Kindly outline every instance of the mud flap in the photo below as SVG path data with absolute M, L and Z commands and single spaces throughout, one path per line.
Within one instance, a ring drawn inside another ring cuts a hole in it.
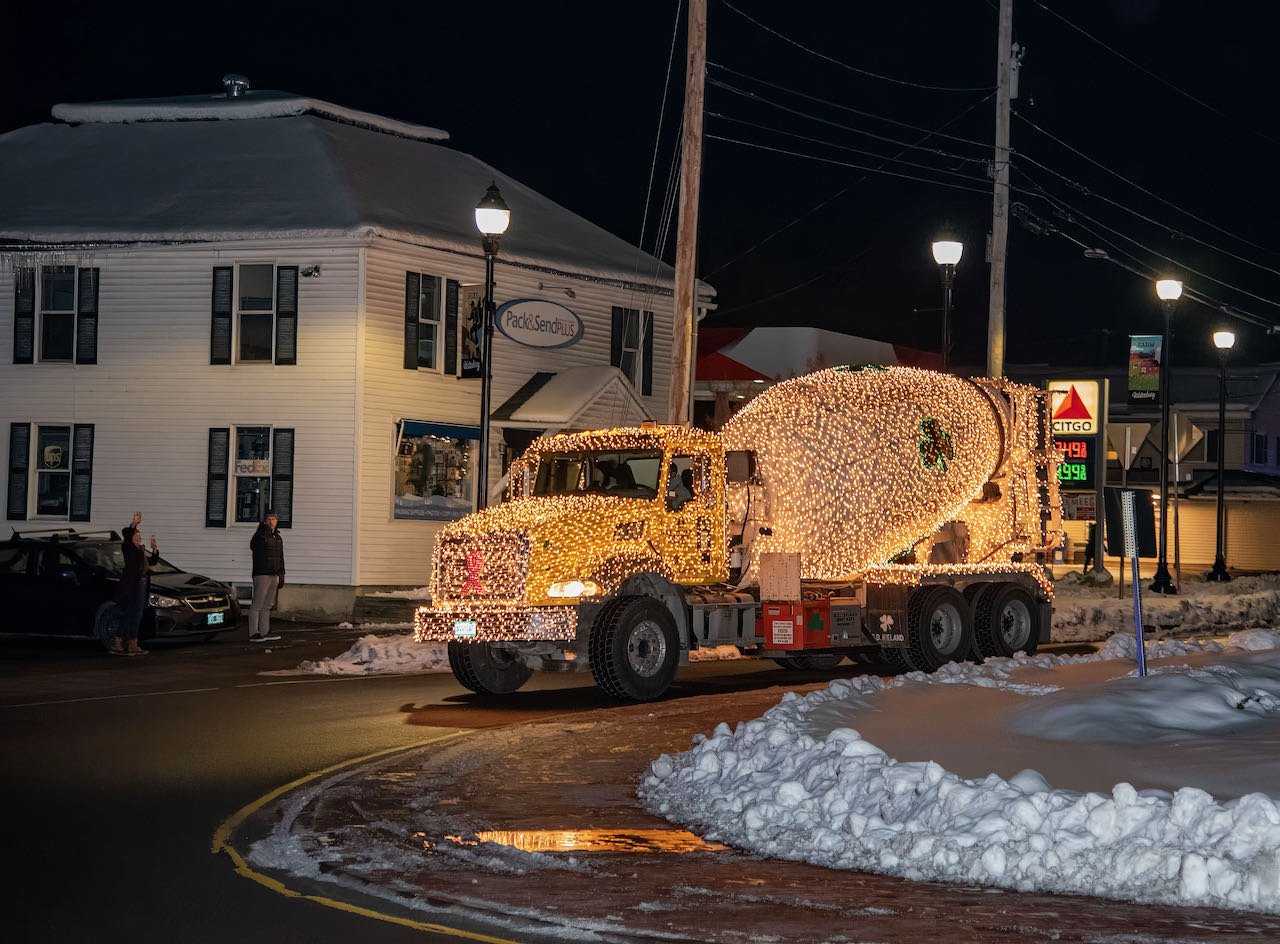
M 867 589 L 867 618 L 863 627 L 863 633 L 869 641 L 882 648 L 905 648 L 907 644 L 907 600 L 911 587 L 896 585 L 868 584 Z

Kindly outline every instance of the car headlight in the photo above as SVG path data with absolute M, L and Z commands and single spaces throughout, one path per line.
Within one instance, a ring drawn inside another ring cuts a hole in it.
M 570 580 L 551 584 L 548 590 L 548 596 L 560 598 L 578 598 L 598 595 L 601 591 L 600 587 L 593 581 Z
M 180 606 L 182 601 L 177 598 L 153 593 L 149 595 L 148 602 L 150 606 L 158 608 L 172 608 Z

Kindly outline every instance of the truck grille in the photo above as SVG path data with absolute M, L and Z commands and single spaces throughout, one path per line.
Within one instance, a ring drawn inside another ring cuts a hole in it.
M 437 599 L 457 600 L 464 599 L 519 600 L 523 597 L 529 554 L 529 540 L 520 534 L 493 534 L 482 538 L 468 537 L 446 538 L 437 543 L 435 558 L 435 586 L 433 596 Z

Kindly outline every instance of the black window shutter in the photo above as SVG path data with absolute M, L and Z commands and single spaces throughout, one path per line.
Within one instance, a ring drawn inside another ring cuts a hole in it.
M 86 522 L 91 520 L 92 475 L 93 465 L 94 435 L 95 428 L 93 424 L 74 424 L 72 434 L 72 455 L 70 489 L 70 508 L 69 519 L 74 522 Z
M 98 316 L 99 268 L 80 268 L 78 272 L 76 348 L 74 361 L 78 364 L 96 364 L 98 344 Z
M 405 369 L 418 370 L 419 325 L 419 302 L 421 290 L 421 276 L 415 272 L 406 272 L 404 341 L 404 360 L 403 365 Z
M 34 331 L 35 269 L 31 267 L 20 267 L 15 269 L 14 364 L 30 364 L 34 362 Z
M 652 395 L 654 337 L 655 321 L 654 312 L 646 311 L 641 314 L 641 327 L 644 332 L 642 343 L 643 353 L 643 372 L 641 393 L 645 396 Z
M 298 282 L 299 270 L 298 266 L 281 266 L 276 269 L 276 318 L 275 363 L 279 365 L 295 365 L 297 361 L 298 295 Z
M 206 506 L 206 527 L 226 528 L 227 524 L 229 454 L 230 440 L 230 428 L 209 428 Z
M 214 267 L 212 283 L 212 313 L 210 363 L 214 365 L 232 364 L 233 267 Z M 225 525 L 225 511 L 223 515 Z
M 451 375 L 458 375 L 458 317 L 460 286 L 459 282 L 452 280 L 446 280 L 445 307 L 444 372 Z
M 611 366 L 621 367 L 622 361 L 622 347 L 626 312 L 624 308 L 614 306 L 612 311 L 611 347 L 610 360 Z
M 271 490 L 271 507 L 278 517 L 278 528 L 290 528 L 292 524 L 293 483 L 295 430 L 290 428 L 276 428 L 273 433 Z
M 31 423 L 11 423 L 9 446 L 9 473 L 7 507 L 7 518 L 11 520 L 25 520 L 27 515 L 28 468 L 30 447 Z

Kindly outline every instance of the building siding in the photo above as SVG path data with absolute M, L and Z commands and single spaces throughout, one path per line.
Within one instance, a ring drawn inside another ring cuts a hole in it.
M 226 580 L 247 581 L 250 575 L 248 544 L 254 526 L 230 523 L 226 529 L 204 527 L 208 434 L 209 427 L 260 425 L 295 428 L 293 526 L 285 535 L 289 576 L 296 583 L 350 585 L 353 573 L 353 447 L 356 397 L 354 363 L 358 302 L 358 245 L 347 240 L 286 245 L 256 241 L 69 253 L 64 263 L 100 267 L 97 365 L 13 364 L 14 266 L 47 262 L 15 256 L 0 275 L 0 380 L 5 428 L 0 446 L 7 469 L 8 422 L 95 424 L 91 522 L 75 524 L 77 530 L 121 529 L 136 509 L 144 513 L 144 533 L 156 532 L 164 556 L 181 567 Z M 272 262 L 277 265 L 320 266 L 319 277 L 299 278 L 297 366 L 258 364 L 210 366 L 211 270 L 244 262 Z M 67 526 L 64 520 L 34 518 L 7 523 L 22 530 Z

